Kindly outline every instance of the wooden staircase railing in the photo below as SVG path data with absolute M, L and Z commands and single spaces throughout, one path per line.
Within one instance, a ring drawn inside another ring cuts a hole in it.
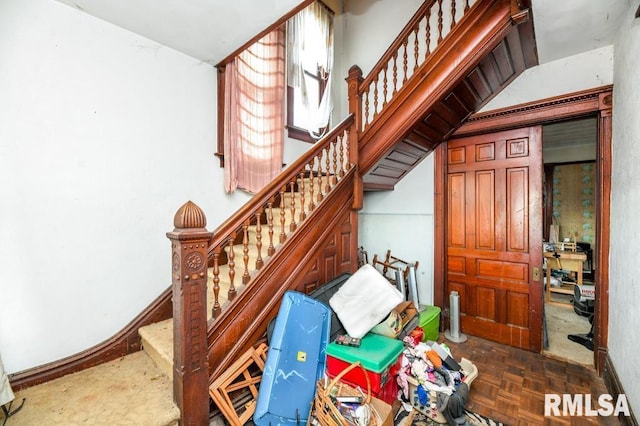
M 326 197 L 336 185 L 356 163 L 357 147 L 355 135 L 349 136 L 354 117 L 350 115 L 337 126 L 311 149 L 284 171 L 231 217 L 215 230 L 209 246 L 208 257 L 214 270 L 213 275 L 214 284 L 220 280 L 219 264 L 227 263 L 230 283 L 227 298 L 231 302 L 237 294 L 237 284 L 243 286 L 248 284 L 253 273 L 263 267 L 266 258 L 274 255 L 278 246 L 286 242 L 289 234 L 295 230 Z M 218 286 L 214 285 L 212 317 L 219 316 L 222 308 L 219 302 Z M 248 254 L 251 249 L 256 254 L 255 263 L 250 264 Z M 236 246 L 241 247 L 242 257 L 236 260 Z M 253 227 L 252 239 L 248 230 Z M 241 276 L 241 280 L 236 280 L 236 276 Z
M 361 128 L 363 132 L 369 128 L 384 108 L 403 88 L 413 75 L 419 74 L 421 66 L 425 63 L 446 37 L 462 20 L 476 0 L 427 0 L 417 11 L 387 50 L 358 87 L 358 95 L 361 99 L 360 113 L 362 118 Z
M 207 333 L 233 304 L 237 296 L 251 285 L 260 272 L 296 232 L 331 195 L 347 175 L 352 182 L 357 168 L 357 132 L 353 115 L 350 115 L 329 133 L 212 233 L 206 231 L 206 218 L 202 210 L 190 201 L 179 209 L 174 220 L 175 230 L 167 235 L 172 242 L 172 278 L 174 313 L 174 398 L 181 411 L 183 424 L 202 424 L 208 413 L 208 385 L 211 373 L 217 366 L 207 365 L 208 344 Z M 220 303 L 220 280 L 228 280 L 227 303 Z M 207 295 L 208 267 L 212 268 L 213 291 Z M 211 312 L 207 312 L 207 298 L 213 299 Z
M 350 78 L 360 81 L 355 90 L 349 90 L 349 111 L 359 117 L 361 124 L 359 137 L 359 170 L 366 190 L 389 190 L 456 130 L 473 112 L 477 111 L 526 69 L 537 63 L 533 26 L 527 0 L 477 0 L 468 3 L 461 0 L 426 0 L 399 36 L 368 75 L 363 78 L 361 70 L 355 65 L 350 71 Z

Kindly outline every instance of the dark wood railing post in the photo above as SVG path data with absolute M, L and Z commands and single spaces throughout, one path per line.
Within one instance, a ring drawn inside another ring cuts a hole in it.
M 207 285 L 207 253 L 212 234 L 206 230 L 206 217 L 200 208 L 189 200 L 177 212 L 174 218 L 174 231 L 166 234 L 172 244 L 173 329 L 174 347 L 173 372 L 173 386 L 174 400 L 180 409 L 182 425 L 205 425 L 209 423 L 209 399 L 208 388 L 206 291 Z
M 359 170 L 359 138 L 362 130 L 362 98 L 359 92 L 363 79 L 362 71 L 356 64 L 349 69 L 349 73 L 346 79 L 348 86 L 348 97 L 349 113 L 354 115 L 354 120 L 350 127 L 347 131 L 349 136 L 349 162 L 354 165 Z M 360 210 L 363 206 L 363 186 L 362 177 L 359 171 L 354 176 L 354 198 L 353 209 Z

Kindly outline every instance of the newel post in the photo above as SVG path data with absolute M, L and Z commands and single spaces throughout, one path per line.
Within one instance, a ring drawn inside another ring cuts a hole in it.
M 209 397 L 208 390 L 206 287 L 207 283 L 207 250 L 212 234 L 206 230 L 206 218 L 202 210 L 189 200 L 177 212 L 174 218 L 174 230 L 166 234 L 172 245 L 173 332 L 174 346 L 173 375 L 173 386 L 174 400 L 181 412 L 181 425 L 205 425 L 209 423 Z
M 348 86 L 348 97 L 349 113 L 354 115 L 354 121 L 348 130 L 349 136 L 349 162 L 356 165 L 357 171 L 354 181 L 354 198 L 353 209 L 358 210 L 362 209 L 363 205 L 363 186 L 362 177 L 359 170 L 359 140 L 362 127 L 362 98 L 359 92 L 363 81 L 362 71 L 356 64 L 349 69 L 348 77 L 346 79 Z

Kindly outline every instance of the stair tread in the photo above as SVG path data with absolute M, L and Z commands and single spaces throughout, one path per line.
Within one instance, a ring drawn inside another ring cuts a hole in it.
M 16 392 L 16 401 L 26 400 L 23 409 L 8 423 L 17 425 L 52 424 L 73 424 L 112 425 L 117 424 L 178 425 L 181 413 L 173 401 L 173 390 L 172 379 L 166 376 L 142 350 L 113 361 L 100 365 Z M 62 394 L 65 402 L 61 405 Z
M 141 338 L 143 349 L 147 354 L 166 375 L 172 377 L 173 353 L 173 318 L 142 327 L 137 331 Z

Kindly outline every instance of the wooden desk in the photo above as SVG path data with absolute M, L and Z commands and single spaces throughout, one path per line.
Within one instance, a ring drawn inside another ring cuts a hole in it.
M 554 269 L 577 272 L 576 284 L 582 284 L 583 276 L 583 264 L 586 259 L 586 254 L 582 252 L 564 251 L 557 251 L 555 252 L 543 252 L 543 255 L 547 262 L 546 275 L 546 302 L 551 302 L 551 292 L 572 295 L 574 294 L 574 283 L 564 283 L 559 287 L 551 287 L 551 270 Z

